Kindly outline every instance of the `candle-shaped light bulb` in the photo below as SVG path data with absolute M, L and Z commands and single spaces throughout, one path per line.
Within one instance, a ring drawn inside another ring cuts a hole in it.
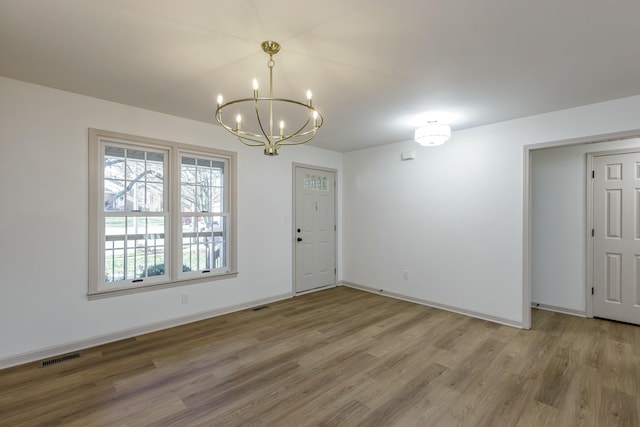
M 281 120 L 279 124 L 280 130 L 280 137 L 282 138 L 284 134 L 284 127 L 285 125 L 283 120 Z
M 306 95 L 307 98 L 310 106 L 312 105 L 312 94 L 311 90 L 307 90 Z
M 239 113 L 236 117 L 236 123 L 238 132 L 241 128 L 241 121 L 242 119 L 240 114 Z
M 220 93 L 217 97 L 217 103 L 218 107 L 223 104 L 223 97 Z
M 253 84 L 254 98 L 256 98 L 258 97 L 258 93 L 259 85 L 257 79 L 254 78 L 253 80 Z
M 312 115 L 313 117 L 314 123 L 314 127 L 317 127 L 318 112 L 314 110 Z

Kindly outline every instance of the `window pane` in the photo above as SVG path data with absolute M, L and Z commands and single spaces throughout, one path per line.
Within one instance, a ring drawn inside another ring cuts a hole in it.
M 211 184 L 214 186 L 222 186 L 223 184 L 223 174 L 222 169 L 213 169 L 212 172 L 212 180 Z
M 163 196 L 164 192 L 163 183 L 148 183 L 146 187 L 146 201 L 145 205 L 146 211 L 153 212 L 163 212 L 164 210 Z
M 105 283 L 127 280 L 165 274 L 164 256 L 165 252 L 165 242 L 164 217 L 156 217 L 126 216 L 128 217 L 105 217 L 104 278 Z
M 207 222 L 211 223 L 210 222 L 209 218 L 201 216 L 183 216 L 182 229 L 183 232 L 191 232 L 202 231 L 206 230 L 209 226 Z
M 207 186 L 211 185 L 211 169 L 208 167 L 199 167 L 197 170 L 197 181 L 199 185 L 203 186 Z
M 195 163 L 196 163 L 194 158 L 186 157 L 182 157 L 181 174 L 181 179 L 183 183 L 187 183 L 196 184 L 196 172 Z
M 183 271 L 194 271 L 211 270 L 226 267 L 227 251 L 227 240 L 226 223 L 223 216 L 205 216 L 199 215 L 189 217 L 183 216 L 183 231 L 182 235 L 183 257 Z
M 143 181 L 142 183 L 138 182 L 138 183 L 134 184 L 132 188 L 131 194 L 132 198 L 132 210 L 137 211 L 147 211 L 145 202 L 146 196 L 146 185 Z
M 104 177 L 106 178 L 123 180 L 125 178 L 125 174 L 124 149 L 117 147 L 105 147 L 104 170 Z
M 227 266 L 228 241 L 227 226 L 227 222 L 225 217 L 218 217 L 214 220 L 216 225 L 212 228 L 212 239 L 214 243 L 212 258 L 212 262 L 215 268 L 222 268 Z
M 199 185 L 196 191 L 196 199 L 197 203 L 196 208 L 198 212 L 209 212 L 211 204 L 210 195 L 211 188 L 209 186 Z
M 164 164 L 161 160 L 160 162 L 154 161 L 147 161 L 147 169 L 149 172 L 147 175 L 147 181 L 152 182 L 163 182 L 164 178 Z M 157 154 L 155 153 L 149 153 L 152 154 Z
M 224 207 L 223 204 L 223 189 L 219 187 L 212 187 L 212 193 L 210 209 L 211 212 L 222 212 Z
M 196 212 L 196 196 L 195 198 L 196 190 L 196 186 L 194 185 L 183 184 L 181 187 L 181 208 L 183 212 Z
M 162 212 L 164 208 L 164 159 L 165 155 L 161 153 L 115 147 L 105 146 L 104 171 L 104 205 L 106 211 L 135 211 Z
M 140 160 L 132 159 L 127 157 L 126 164 L 126 179 L 129 181 L 133 181 L 135 182 L 140 180 L 144 180 L 145 176 L 145 172 L 146 168 L 144 159 Z
M 197 235 L 197 233 L 185 233 L 183 236 L 183 272 L 194 271 L 200 270 L 199 266 L 204 264 L 205 250 L 204 246 L 200 245 L 200 240 Z
M 153 152 L 146 152 L 146 156 L 147 162 L 163 163 L 164 159 L 164 155 L 163 153 Z
M 121 180 L 117 180 L 105 179 L 104 184 L 104 207 L 105 211 L 124 211 L 125 209 L 126 200 L 125 181 Z
M 181 164 L 182 192 L 181 199 L 183 212 L 222 212 L 224 207 L 223 204 L 224 196 L 223 187 L 224 161 L 202 158 L 186 157 L 182 157 Z

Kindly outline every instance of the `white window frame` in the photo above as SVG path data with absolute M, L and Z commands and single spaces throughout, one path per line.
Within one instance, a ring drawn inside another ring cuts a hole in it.
M 207 282 L 237 276 L 237 254 L 236 250 L 237 232 L 236 208 L 237 168 L 237 156 L 235 152 L 162 140 L 95 129 L 89 129 L 89 276 L 88 297 L 92 299 L 197 283 Z M 109 216 L 124 216 L 133 212 L 113 213 L 104 210 L 104 149 L 105 145 L 159 152 L 165 153 L 164 202 L 164 212 L 147 214 L 135 212 L 135 216 L 163 216 L 165 220 L 165 274 L 147 277 L 142 280 L 135 279 L 112 282 L 117 284 L 106 289 L 104 280 L 105 238 L 105 218 Z M 226 237 L 227 243 L 226 265 L 222 268 L 186 273 L 182 273 L 182 223 L 181 190 L 181 156 L 194 156 L 225 161 L 224 180 L 224 212 L 219 212 L 227 220 Z

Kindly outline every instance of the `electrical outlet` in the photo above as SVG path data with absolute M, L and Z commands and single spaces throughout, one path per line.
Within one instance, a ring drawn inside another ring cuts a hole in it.
M 402 275 L 403 273 L 403 278 L 404 280 L 408 280 L 409 278 L 409 271 L 407 270 L 403 270 Z
M 181 298 L 182 304 L 186 304 L 190 302 L 189 294 L 187 293 L 182 293 Z

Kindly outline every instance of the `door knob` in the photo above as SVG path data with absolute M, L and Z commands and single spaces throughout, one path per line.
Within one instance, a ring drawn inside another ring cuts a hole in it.
M 299 236 L 297 239 L 298 242 L 301 242 L 302 240 L 301 236 L 300 238 Z

